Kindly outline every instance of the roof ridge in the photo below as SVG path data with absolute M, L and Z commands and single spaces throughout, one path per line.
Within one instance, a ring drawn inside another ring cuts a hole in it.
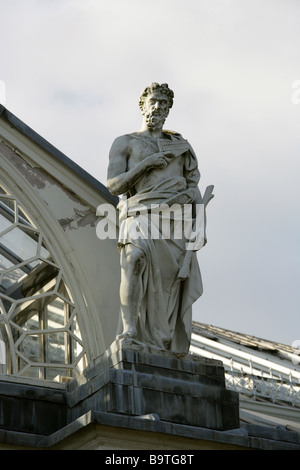
M 193 321 L 193 326 L 200 328 L 206 329 L 215 333 L 223 334 L 228 337 L 228 333 L 229 334 L 235 335 L 242 339 L 246 339 L 249 341 L 251 340 L 258 344 L 256 346 L 263 345 L 273 345 L 274 349 L 278 349 L 278 347 L 282 348 L 287 349 L 292 352 L 295 349 L 290 346 L 283 343 L 278 342 L 262 338 L 252 335 L 220 327 L 210 324 L 203 323 L 201 322 Z M 234 340 L 232 337 L 230 339 Z

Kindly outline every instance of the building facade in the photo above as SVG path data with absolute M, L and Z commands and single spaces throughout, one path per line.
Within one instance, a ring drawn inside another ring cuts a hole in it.
M 191 354 L 204 360 L 214 360 L 223 362 L 226 388 L 238 394 L 240 402 L 240 426 L 224 431 L 163 420 L 153 412 L 145 416 L 107 412 L 101 407 L 89 409 L 85 397 L 78 398 L 79 407 L 76 416 L 70 412 L 71 404 L 76 389 L 84 383 L 86 390 L 95 386 L 95 378 L 89 372 L 114 341 L 119 319 L 119 296 L 120 268 L 116 240 L 97 238 L 96 227 L 102 216 L 96 212 L 100 204 L 117 204 L 117 199 L 111 196 L 105 187 L 22 122 L 5 108 L 0 105 L 0 448 L 42 449 L 224 449 L 279 448 L 300 449 L 299 427 L 300 409 L 300 367 L 294 359 L 296 351 L 289 347 L 204 324 L 193 323 Z

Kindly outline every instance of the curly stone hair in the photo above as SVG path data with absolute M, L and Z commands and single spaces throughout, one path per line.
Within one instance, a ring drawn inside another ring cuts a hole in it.
M 144 89 L 140 97 L 139 102 L 139 106 L 141 110 L 142 110 L 144 102 L 147 96 L 154 91 L 158 89 L 159 91 L 167 96 L 169 103 L 169 107 L 170 109 L 173 105 L 174 92 L 170 89 L 166 83 L 160 84 L 153 82 L 153 83 Z

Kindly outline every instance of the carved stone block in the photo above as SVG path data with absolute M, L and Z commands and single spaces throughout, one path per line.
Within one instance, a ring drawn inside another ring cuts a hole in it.
M 130 340 L 123 339 L 112 344 L 110 348 L 87 369 L 82 376 L 69 382 L 67 390 L 67 400 L 72 420 L 91 410 L 125 414 L 133 416 L 154 415 L 161 420 L 188 425 L 220 430 L 239 428 L 239 405 L 238 394 L 225 388 L 224 369 L 221 362 L 188 354 L 186 355 L 167 352 L 141 345 Z

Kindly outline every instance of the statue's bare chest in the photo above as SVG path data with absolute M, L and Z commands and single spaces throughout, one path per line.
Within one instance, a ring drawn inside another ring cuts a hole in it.
M 151 155 L 159 152 L 159 148 L 158 144 L 154 139 L 140 138 L 141 137 L 136 138 L 132 137 L 131 142 L 128 158 L 128 171 L 134 167 L 147 157 Z

